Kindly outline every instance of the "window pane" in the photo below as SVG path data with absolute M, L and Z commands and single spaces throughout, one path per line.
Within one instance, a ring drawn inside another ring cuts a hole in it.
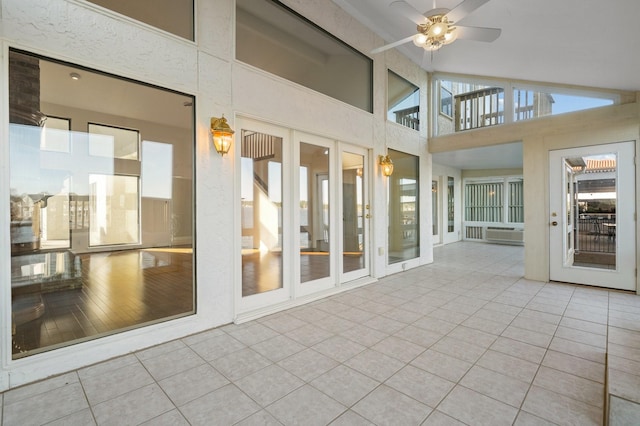
M 342 152 L 342 198 L 343 210 L 342 214 L 343 228 L 343 273 L 365 268 L 364 250 L 365 244 L 364 222 L 365 208 L 363 204 L 365 198 L 364 189 L 364 156 L 347 152 Z
M 447 230 L 449 233 L 454 232 L 455 228 L 455 195 L 454 178 L 449 176 L 447 179 L 447 219 L 448 221 Z
M 242 291 L 243 297 L 278 289 L 283 287 L 282 206 L 282 138 L 254 131 L 243 129 L 241 133 L 241 185 L 242 213 L 241 217 L 242 239 Z
M 419 107 L 420 93 L 418 87 L 412 84 L 391 71 L 388 71 L 388 105 L 387 120 L 388 120 L 419 131 L 419 122 L 420 114 Z
M 613 97 L 609 98 L 582 96 L 550 92 L 545 92 L 516 88 L 514 91 L 514 121 L 523 120 L 562 113 L 582 110 L 614 104 Z
M 442 135 L 460 131 L 500 124 L 504 123 L 504 89 L 500 87 L 488 86 L 483 84 L 446 80 L 436 80 L 439 90 L 439 113 L 437 119 L 437 135 Z
M 330 225 L 330 211 L 329 148 L 306 143 L 300 143 L 300 166 L 305 169 L 306 183 L 301 180 L 300 189 L 300 216 L 305 218 L 301 223 L 300 233 L 308 235 L 307 239 L 308 243 L 306 248 L 301 247 L 300 260 L 300 279 L 302 283 L 330 276 Z
M 9 141 L 10 163 L 11 270 L 13 358 L 18 358 L 129 329 L 195 313 L 193 262 L 193 108 L 184 106 L 192 97 L 16 51 L 9 51 Z M 132 131 L 118 131 L 126 125 L 136 126 L 135 137 L 121 144 L 118 139 Z M 112 129 L 106 134 L 88 133 L 89 122 L 101 122 L 100 129 Z M 145 160 L 163 168 L 155 174 L 142 173 Z M 155 138 L 154 149 L 137 152 L 138 138 L 143 139 L 142 146 L 151 147 L 145 138 Z M 82 86 L 68 77 L 70 72 L 83 73 Z M 99 104 L 86 106 L 87 93 L 91 93 Z M 152 179 L 163 187 L 153 187 Z
M 420 253 L 419 228 L 419 157 L 393 150 L 388 150 L 388 154 L 394 165 L 394 172 L 389 178 L 388 194 L 389 210 L 389 248 L 388 260 L 389 264 L 397 263 L 402 261 L 419 257 Z
M 508 220 L 512 223 L 524 223 L 524 191 L 523 180 L 522 179 L 515 181 L 509 181 L 509 216 Z
M 371 59 L 360 53 L 278 2 L 270 0 L 236 0 L 236 59 L 324 94 L 372 113 L 373 63 Z
M 484 182 L 482 183 L 467 183 L 465 186 L 465 221 L 488 222 L 503 222 L 503 182 Z
M 194 26 L 193 22 L 194 12 L 194 0 L 88 0 L 93 3 L 174 34 L 189 40 L 194 40 Z

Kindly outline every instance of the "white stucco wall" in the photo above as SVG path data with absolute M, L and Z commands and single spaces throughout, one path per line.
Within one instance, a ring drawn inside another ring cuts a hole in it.
M 424 224 L 421 257 L 415 264 L 431 262 L 432 257 L 430 231 L 430 157 L 427 153 L 426 131 L 417 132 L 385 123 L 387 64 L 393 64 L 393 71 L 420 87 L 422 92 L 421 107 L 426 108 L 427 74 L 395 51 L 387 51 L 374 57 L 374 113 L 371 114 L 234 61 L 234 0 L 196 1 L 196 42 L 185 40 L 80 0 L 0 0 L 0 58 L 2 65 L 0 76 L 0 138 L 8 139 L 7 52 L 11 47 L 191 94 L 196 96 L 196 137 L 195 152 L 197 315 L 47 352 L 18 360 L 11 360 L 10 311 L 11 295 L 9 237 L 9 180 L 8 147 L 6 143 L 0 146 L 0 283 L 0 350 L 0 390 L 19 385 L 230 322 L 234 319 L 234 275 L 239 266 L 233 253 L 240 250 L 239 231 L 234 228 L 234 205 L 240 202 L 232 184 L 239 169 L 233 152 L 222 158 L 210 146 L 209 119 L 224 113 L 233 128 L 235 116 L 243 115 L 371 149 L 370 164 L 375 172 L 371 184 L 371 194 L 384 194 L 385 181 L 376 164 L 377 156 L 386 152 L 387 147 L 421 156 L 421 220 Z M 329 31 L 365 54 L 383 42 L 329 0 L 308 1 L 286 0 L 285 4 Z M 388 273 L 385 254 L 379 255 L 376 247 L 386 245 L 386 199 L 372 195 L 372 275 L 383 276 Z

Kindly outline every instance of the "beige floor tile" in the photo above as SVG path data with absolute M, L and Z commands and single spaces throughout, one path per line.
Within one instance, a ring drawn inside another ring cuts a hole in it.
M 556 332 L 556 337 L 576 342 L 598 347 L 602 348 L 606 348 L 607 341 L 607 337 L 605 335 L 592 333 L 568 327 L 560 326 Z
M 288 313 L 281 314 L 277 315 L 273 315 L 264 319 L 260 320 L 261 324 L 262 324 L 274 330 L 279 333 L 285 333 L 308 324 L 307 322 L 303 321 L 292 315 Z
M 510 325 L 502 334 L 502 336 L 525 343 L 543 348 L 547 348 L 551 341 L 553 336 L 551 335 L 525 329 L 513 326 Z
M 468 343 L 458 339 L 445 336 L 431 347 L 430 349 L 455 357 L 470 363 L 474 363 L 483 355 L 487 348 Z
M 598 363 L 574 356 L 551 350 L 548 350 L 544 359 L 542 365 L 587 379 L 604 384 L 605 368 L 604 364 Z
M 640 424 L 640 404 L 635 403 L 612 396 L 610 401 L 609 420 L 609 426 L 621 426 L 636 425 Z
M 526 307 L 519 313 L 518 317 L 522 317 L 540 321 L 556 325 L 560 323 L 562 316 L 558 314 L 554 314 L 537 310 L 530 309 Z
M 385 385 L 381 385 L 368 395 L 357 403 L 352 409 L 357 413 L 377 425 L 404 425 L 419 424 L 423 422 L 431 412 L 431 408 Z
M 494 343 L 498 336 L 494 334 L 486 333 L 486 332 L 460 325 L 453 330 L 446 336 L 467 342 L 480 347 L 487 348 Z
M 519 408 L 531 384 L 514 378 L 476 365 L 470 369 L 459 383 L 459 384 L 475 391 L 479 393 L 510 405 L 514 407 Z
M 381 383 L 357 371 L 343 365 L 341 365 L 315 379 L 310 384 L 327 395 L 344 405 L 350 407 L 378 386 Z
M 351 410 L 349 410 L 344 413 L 337 419 L 331 423 L 331 426 L 375 426 L 375 425 L 358 414 Z
M 411 364 L 426 371 L 453 382 L 458 382 L 464 375 L 471 368 L 473 364 L 433 350 L 429 349 L 412 361 Z
M 337 313 L 336 315 L 342 318 L 358 323 L 362 323 L 371 319 L 375 317 L 377 314 L 355 307 L 352 307 L 351 309 Z
M 640 349 L 640 332 L 613 327 L 612 326 L 608 328 L 608 342 L 616 344 L 630 347 Z
M 341 336 L 333 336 L 313 346 L 312 349 L 329 357 L 339 362 L 343 362 L 351 358 L 366 349 L 366 347 L 360 344 Z
M 494 426 L 507 425 L 511 425 L 515 419 L 518 412 L 517 408 L 508 405 L 474 391 L 458 385 L 451 392 L 437 408 L 444 413 L 458 420 L 468 424 Z
M 521 312 L 522 308 L 523 307 L 519 307 L 497 302 L 496 301 L 492 301 L 483 306 L 483 309 L 499 312 L 510 315 L 514 318 Z
M 528 413 L 524 411 L 520 411 L 513 426 L 557 426 L 557 424 L 543 419 L 532 414 Z
M 225 333 L 223 333 L 190 345 L 190 348 L 203 358 L 206 361 L 211 361 L 242 349 L 247 346 Z
M 600 324 L 588 321 L 581 320 L 573 318 L 563 317 L 560 323 L 561 327 L 562 326 L 579 330 L 596 334 L 607 335 L 608 327 L 604 324 Z
M 250 346 L 276 336 L 280 333 L 260 323 L 254 322 L 250 326 L 228 331 L 228 334 L 237 340 L 248 346 Z
M 174 351 L 185 348 L 186 344 L 180 340 L 176 340 L 165 343 L 137 352 L 135 355 L 138 359 L 143 360 L 153 358 L 159 356 L 165 355 Z M 224 334 L 221 332 L 214 334 L 218 335 Z
M 337 366 L 339 362 L 312 349 L 307 349 L 280 361 L 277 364 L 289 372 L 295 375 L 304 381 L 308 382 Z
M 92 406 L 93 413 L 98 424 L 103 425 L 138 424 L 142 423 L 168 412 L 176 408 L 157 384 L 152 384 L 96 405 Z
M 406 326 L 407 324 L 379 315 L 361 324 L 387 334 L 392 334 L 398 331 Z
M 421 426 L 465 426 L 465 424 L 435 409 L 429 416 L 426 421 Z
M 383 381 L 389 378 L 403 367 L 405 363 L 382 353 L 371 349 L 367 349 L 344 363 L 345 365 L 354 369 L 374 379 L 374 380 Z
M 526 397 L 522 407 L 522 410 L 559 425 L 599 426 L 602 424 L 603 414 L 602 409 L 582 402 L 577 401 L 565 396 L 533 385 Z
M 431 407 L 436 407 L 455 385 L 455 383 L 444 379 L 418 368 L 408 365 L 385 382 L 386 385 L 391 387 Z
M 608 370 L 608 390 L 610 394 L 623 398 L 636 403 L 640 403 L 640 371 L 637 371 L 636 374 L 629 374 L 623 371 L 610 368 Z
M 420 319 L 413 323 L 414 326 L 418 327 L 434 332 L 444 335 L 448 334 L 452 330 L 457 327 L 457 324 L 450 322 L 441 320 L 430 316 L 427 316 Z
M 282 426 L 282 423 L 275 419 L 269 412 L 265 410 L 261 410 L 254 414 L 235 424 L 235 426 Z
M 484 332 L 498 336 L 506 329 L 507 325 L 502 323 L 480 317 L 476 316 L 477 313 L 472 316 L 463 322 L 462 325 L 471 328 L 475 330 L 479 330 Z
M 282 334 L 254 345 L 250 347 L 258 353 L 274 362 L 276 362 L 303 350 L 307 348 L 306 347 L 291 339 L 283 335 Z
M 296 425 L 321 426 L 326 425 L 341 415 L 347 408 L 309 385 L 305 385 L 282 398 L 266 408 L 268 412 L 282 423 L 289 425 Z
M 405 324 L 410 324 L 414 322 L 423 317 L 427 313 L 423 311 L 415 312 L 409 309 L 405 308 L 406 304 L 381 314 L 381 315 L 388 318 L 401 322 Z
M 380 341 L 389 336 L 389 334 L 361 325 L 357 325 L 353 327 L 339 333 L 343 337 L 367 347 L 373 346 Z
M 471 317 L 468 319 L 470 320 L 474 318 L 479 318 L 502 324 L 505 328 L 511 323 L 518 313 L 512 313 L 499 311 L 499 310 L 492 309 L 488 308 L 499 304 L 488 304 L 479 310 Z M 521 310 L 517 308 L 518 312 Z
M 557 329 L 557 325 L 555 324 L 540 320 L 535 318 L 527 317 L 519 315 L 518 317 L 514 319 L 510 326 L 517 327 L 517 328 L 553 336 Z
M 158 382 L 161 387 L 173 402 L 177 406 L 181 406 L 210 392 L 220 388 L 230 383 L 229 380 L 208 364 L 205 364 L 176 374 Z
M 294 390 L 302 386 L 304 382 L 278 365 L 272 365 L 234 382 L 237 387 L 263 407 L 265 407 Z
M 80 425 L 87 426 L 96 425 L 96 423 L 91 410 L 89 408 L 79 411 L 62 418 L 46 424 L 48 426 L 57 426 Z M 0 424 L 2 424 L 2 417 L 0 414 Z M 178 425 L 178 423 L 172 423 Z
M 189 422 L 182 415 L 178 410 L 174 410 L 164 413 L 141 424 L 141 426 L 189 426 Z
M 31 398 L 39 395 L 48 393 L 80 381 L 77 372 L 71 372 L 48 379 L 9 390 L 3 394 L 4 404 L 6 406 L 22 400 Z
M 161 380 L 165 378 L 203 364 L 206 362 L 188 346 L 165 354 L 142 360 L 143 365 L 156 380 Z
M 302 327 L 297 328 L 284 335 L 299 343 L 305 346 L 310 347 L 325 340 L 333 335 L 333 334 L 313 324 L 309 324 Z
M 535 363 L 539 364 L 542 360 L 546 351 L 542 348 L 526 343 L 504 337 L 499 337 L 496 341 L 490 348 L 491 349 L 500 352 Z
M 154 379 L 144 367 L 138 362 L 98 375 L 94 375 L 81 379 L 82 385 L 85 393 L 90 404 L 94 405 L 108 400 L 154 383 Z
M 78 375 L 81 380 L 87 378 L 111 372 L 132 364 L 140 364 L 140 362 L 136 355 L 130 354 L 125 356 L 119 357 L 78 370 Z
M 66 417 L 86 409 L 89 407 L 80 384 L 76 381 L 65 385 L 52 387 L 49 391 L 35 393 L 28 396 L 26 392 L 20 392 L 20 388 L 15 391 L 10 391 L 5 394 L 3 413 L 3 425 L 36 425 L 43 424 Z M 48 383 L 38 386 L 30 385 L 29 394 L 37 389 L 41 390 L 52 383 Z M 12 392 L 22 394 L 20 398 L 8 397 Z M 74 372 L 73 376 L 77 376 Z
M 272 364 L 272 362 L 250 348 L 245 348 L 238 351 L 214 360 L 209 363 L 230 380 L 237 380 L 248 375 L 260 370 L 265 367 Z
M 370 348 L 404 362 L 407 363 L 423 352 L 426 348 L 397 337 L 390 336 Z
M 393 335 L 396 337 L 398 337 L 416 344 L 423 347 L 423 348 L 427 348 L 431 346 L 445 335 L 410 325 L 400 330 Z
M 488 350 L 477 362 L 477 365 L 493 371 L 499 373 L 503 374 L 523 382 L 530 383 L 532 382 L 539 368 L 539 364 L 535 363 L 500 352 L 492 350 Z
M 479 309 L 476 308 L 462 309 L 456 309 L 456 306 L 465 306 L 463 305 L 457 305 L 453 302 L 451 302 L 431 312 L 427 316 L 458 325 L 467 319 L 474 313 Z
M 555 336 L 549 346 L 549 350 L 553 350 L 586 359 L 592 361 L 604 364 L 605 362 L 605 351 L 604 349 L 556 337 Z
M 607 368 L 619 370 L 629 374 L 633 374 L 635 375 L 640 374 L 640 362 L 620 357 L 615 355 L 609 354 L 607 358 Z
M 210 426 L 213 418 L 218 424 L 225 425 L 233 424 L 250 416 L 260 411 L 261 407 L 243 393 L 235 386 L 231 384 L 207 394 L 181 407 L 181 412 L 192 426 Z
M 542 388 L 591 405 L 602 409 L 604 405 L 604 389 L 601 383 L 596 382 L 557 370 L 541 366 L 534 380 L 533 384 Z

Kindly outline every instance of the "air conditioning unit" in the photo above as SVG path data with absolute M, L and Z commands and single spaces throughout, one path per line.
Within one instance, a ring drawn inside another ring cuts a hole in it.
M 519 245 L 524 243 L 524 229 L 497 227 L 487 227 L 485 237 L 486 241 L 508 244 L 519 244 Z

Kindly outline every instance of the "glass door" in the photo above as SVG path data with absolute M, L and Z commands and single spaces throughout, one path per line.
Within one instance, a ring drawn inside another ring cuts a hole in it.
M 367 162 L 367 151 L 356 147 L 342 146 L 340 162 L 341 166 L 341 206 L 342 220 L 338 222 L 342 226 L 341 237 L 341 256 L 339 260 L 342 275 L 340 281 L 342 283 L 369 275 L 369 261 L 368 257 L 370 205 L 368 199 L 368 190 L 367 181 L 368 177 Z
M 298 193 L 298 212 L 296 216 L 299 220 L 298 237 L 295 242 L 299 243 L 298 258 L 299 278 L 296 296 L 304 295 L 335 286 L 336 259 L 337 247 L 335 235 L 336 229 L 335 223 L 336 211 L 336 181 L 334 168 L 335 142 L 313 135 L 295 132 L 297 152 L 294 156 L 297 160 L 298 177 L 295 181 L 299 185 L 298 190 L 293 193 Z
M 287 284 L 290 280 L 290 262 L 289 258 L 290 246 L 285 243 L 291 239 L 291 230 L 283 225 L 290 222 L 290 217 L 287 213 L 289 206 L 287 197 L 282 195 L 290 192 L 290 179 L 285 179 L 287 168 L 286 149 L 289 133 L 286 129 L 246 120 L 239 119 L 240 179 L 241 204 L 240 209 L 241 245 L 241 287 L 235 291 L 240 292 L 240 312 L 274 304 L 290 298 L 290 292 Z
M 629 290 L 636 290 L 635 271 L 636 267 L 635 250 L 635 172 L 634 163 L 635 147 L 633 142 L 620 143 L 560 150 L 550 152 L 550 280 Z

